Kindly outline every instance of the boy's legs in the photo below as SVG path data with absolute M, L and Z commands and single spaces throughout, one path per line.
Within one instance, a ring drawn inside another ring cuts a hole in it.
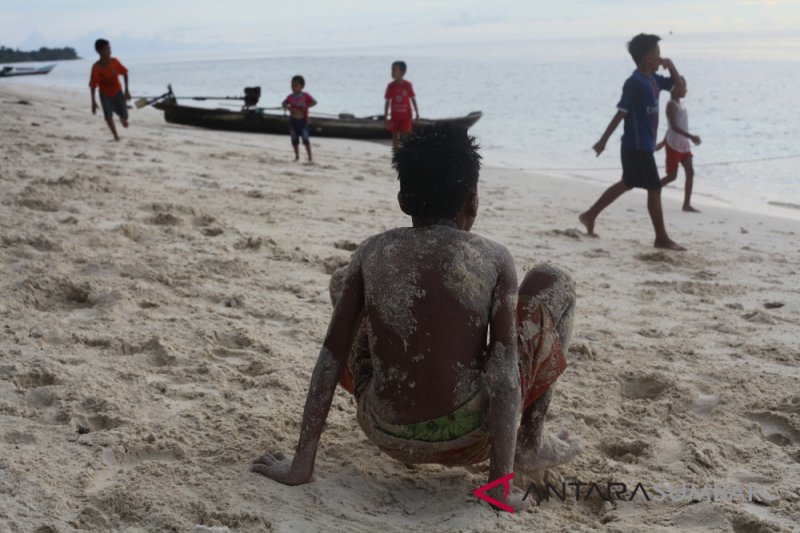
M 526 390 L 523 394 L 530 392 L 540 395 L 523 409 L 517 440 L 515 468 L 529 473 L 567 462 L 580 452 L 582 447 L 578 440 L 569 436 L 567 432 L 560 432 L 558 436 L 545 438 L 543 428 L 545 418 L 551 401 L 554 381 L 563 368 L 555 358 L 566 353 L 572 333 L 576 298 L 573 279 L 566 272 L 550 264 L 538 264 L 528 272 L 520 285 L 518 315 L 522 341 L 518 346 L 523 378 L 533 379 L 533 383 L 526 383 Z M 542 309 L 550 316 L 524 324 L 526 318 L 535 316 Z M 527 340 L 525 333 L 527 328 L 539 333 Z M 542 383 L 547 387 L 542 393 L 538 392 Z M 525 371 L 526 364 L 532 369 L 530 373 Z
M 677 176 L 677 170 L 676 172 L 669 174 L 668 174 L 663 178 L 661 179 L 661 183 L 662 187 L 663 187 L 676 180 Z
M 111 98 L 101 93 L 99 95 L 101 105 L 106 123 L 107 123 L 112 133 L 115 140 L 118 141 L 120 140 L 118 135 L 116 129 L 113 119 L 113 114 L 115 107 L 114 103 Z
M 583 213 L 579 215 L 579 221 L 586 227 L 588 235 L 594 236 L 594 225 L 596 217 L 607 207 L 612 203 L 620 196 L 631 189 L 622 179 L 620 181 L 609 187 L 589 209 Z
M 306 150 L 309 162 L 312 161 L 312 154 L 309 136 L 309 129 L 307 121 L 303 126 L 302 133 L 302 140 Z
M 680 153 L 673 149 L 672 149 L 670 145 L 665 143 L 665 152 L 666 156 L 665 158 L 666 176 L 660 180 L 662 187 L 665 186 L 673 181 L 677 178 L 679 163 Z
M 648 210 L 656 235 L 654 247 L 682 251 L 686 249 L 670 239 L 666 231 L 661 200 L 661 188 L 656 189 L 649 189 L 647 202 Z
M 121 123 L 126 129 L 128 126 L 128 116 L 127 101 L 125 98 L 124 94 L 121 90 L 114 98 L 115 111 L 120 118 Z
M 298 128 L 296 123 L 294 119 L 290 118 L 289 121 L 289 129 L 291 142 L 295 155 L 294 161 L 299 161 L 299 144 L 300 140 Z
M 691 206 L 691 197 L 693 186 L 693 178 L 694 174 L 693 165 L 693 157 L 688 157 L 681 162 L 684 168 L 685 176 L 685 195 L 683 207 L 683 211 L 694 212 L 698 212 L 700 211 Z

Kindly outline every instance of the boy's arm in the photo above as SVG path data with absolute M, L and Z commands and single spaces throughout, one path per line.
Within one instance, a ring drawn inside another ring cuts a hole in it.
M 388 114 L 390 103 L 390 99 L 385 99 L 384 114 L 384 121 L 387 121 L 388 119 Z
M 416 97 L 411 97 L 411 101 L 413 105 L 416 115 L 416 122 L 418 125 L 420 118 L 417 102 L 415 98 Z
M 608 140 L 625 116 L 626 112 L 620 109 L 617 112 L 611 120 L 600 140 L 593 146 L 593 149 L 598 157 L 604 150 Z
M 700 144 L 701 140 L 699 136 L 693 135 L 687 131 L 681 128 L 677 124 L 677 105 L 671 100 L 667 105 L 666 112 L 670 129 L 675 132 L 690 139 L 695 144 Z
M 90 87 L 92 113 L 95 114 L 98 108 L 95 95 L 95 87 Z
M 507 250 L 503 248 L 500 260 L 500 272 L 494 292 L 490 322 L 490 338 L 484 376 L 489 392 L 489 406 L 488 415 L 491 444 L 489 478 L 490 482 L 510 473 L 513 471 L 516 440 L 521 404 L 521 396 L 518 363 L 516 350 L 517 336 L 516 311 L 517 299 L 517 280 L 513 259 Z
M 124 90 L 126 99 L 131 101 L 131 96 L 129 90 L 129 80 L 127 72 L 123 74 L 124 84 L 125 89 Z
M 673 90 L 675 87 L 682 88 L 685 86 L 684 81 L 671 59 L 667 58 L 661 58 L 661 65 L 669 71 L 671 79 L 673 80 Z
M 318 445 L 336 388 L 345 366 L 361 317 L 364 299 L 364 289 L 360 261 L 355 256 L 349 268 L 340 299 L 335 309 L 321 350 L 312 375 L 302 420 L 299 439 L 293 460 L 288 459 L 280 452 L 273 454 L 268 453 L 256 460 L 251 469 L 283 484 L 296 485 L 305 483 L 311 480 Z

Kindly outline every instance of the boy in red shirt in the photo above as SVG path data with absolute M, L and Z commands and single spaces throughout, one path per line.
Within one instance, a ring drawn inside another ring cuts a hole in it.
M 413 104 L 417 125 L 419 121 L 419 113 L 414 91 L 411 83 L 403 79 L 407 69 L 406 63 L 402 61 L 397 61 L 392 64 L 392 73 L 393 81 L 388 84 L 385 94 L 385 103 L 384 118 L 387 128 L 392 134 L 393 147 L 397 146 L 402 135 L 412 132 L 412 114 L 410 102 Z M 387 118 L 391 105 L 391 119 Z
M 92 67 L 91 75 L 89 83 L 92 101 L 92 113 L 96 114 L 98 107 L 95 96 L 95 89 L 99 87 L 100 99 L 105 119 L 109 126 L 116 141 L 120 141 L 113 120 L 113 113 L 116 112 L 124 128 L 128 128 L 128 116 L 127 103 L 131 98 L 128 85 L 128 70 L 115 58 L 111 57 L 111 49 L 109 41 L 99 38 L 95 43 L 95 48 L 100 58 Z M 125 83 L 124 94 L 119 81 L 119 75 L 122 75 Z

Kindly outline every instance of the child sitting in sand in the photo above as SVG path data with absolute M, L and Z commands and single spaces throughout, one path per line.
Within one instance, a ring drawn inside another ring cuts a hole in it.
M 98 107 L 95 96 L 95 89 L 99 87 L 100 101 L 105 119 L 116 141 L 120 141 L 113 119 L 113 112 L 118 115 L 124 128 L 128 128 L 128 114 L 127 103 L 131 98 L 128 82 L 128 70 L 115 58 L 111 56 L 111 49 L 109 41 L 102 39 L 96 39 L 95 48 L 100 58 L 92 67 L 89 86 L 92 100 L 92 113 L 96 114 Z M 125 87 L 123 91 L 119 81 L 119 75 L 123 76 Z
M 303 91 L 305 84 L 304 76 L 296 75 L 291 80 L 292 93 L 286 97 L 282 104 L 284 109 L 288 109 L 290 114 L 289 121 L 289 128 L 291 141 L 295 154 L 295 161 L 299 161 L 299 143 L 301 138 L 306 150 L 309 162 L 312 162 L 312 154 L 309 137 L 309 109 L 317 104 L 316 100 L 309 94 Z
M 691 149 L 690 141 L 698 146 L 702 142 L 700 137 L 688 132 L 688 113 L 681 101 L 687 94 L 685 79 L 682 86 L 675 85 L 671 92 L 671 98 L 666 107 L 666 113 L 668 120 L 668 128 L 664 139 L 656 147 L 656 151 L 666 147 L 666 168 L 667 176 L 661 179 L 661 185 L 665 186 L 677 178 L 679 163 L 684 167 L 685 179 L 685 189 L 683 211 L 692 212 L 700 212 L 691 205 L 691 198 L 694 172 L 693 167 L 693 156 Z
M 412 218 L 413 226 L 391 230 L 366 239 L 355 251 L 349 265 L 335 272 L 331 280 L 331 294 L 335 309 L 313 372 L 294 459 L 272 451 L 255 460 L 252 470 L 287 485 L 307 483 L 312 477 L 316 452 L 337 383 L 356 398 L 358 423 L 371 441 L 388 455 L 407 464 L 437 463 L 453 467 L 489 461 L 489 480 L 495 480 L 513 471 L 531 474 L 570 460 L 582 449 L 577 440 L 562 432 L 559 437 L 543 438 L 543 425 L 556 379 L 566 368 L 565 355 L 572 329 L 575 303 L 574 281 L 563 271 L 546 263 L 530 269 L 518 290 L 515 264 L 506 247 L 470 232 L 477 214 L 480 158 L 473 138 L 460 129 L 425 128 L 409 135 L 392 156 L 401 183 L 398 198 L 401 209 Z M 529 504 L 515 488 L 505 502 L 518 510 Z

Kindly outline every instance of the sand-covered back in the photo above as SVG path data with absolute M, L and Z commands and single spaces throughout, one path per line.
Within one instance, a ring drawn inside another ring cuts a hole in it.
M 552 500 L 521 516 L 494 512 L 470 493 L 486 481 L 486 468 L 407 467 L 380 454 L 357 427 L 354 401 L 342 390 L 337 391 L 322 439 L 313 483 L 289 488 L 248 471 L 250 462 L 265 449 L 293 450 L 311 373 L 330 315 L 328 277 L 366 236 L 410 223 L 396 205 L 397 186 L 385 144 L 314 138 L 316 165 L 296 164 L 287 137 L 222 133 L 167 125 L 155 109 L 135 111 L 121 143 L 113 143 L 102 118 L 90 114 L 88 94 L 15 85 L 0 88 L 0 495 L 0 531 L 187 531 L 199 524 L 239 531 L 496 531 L 659 531 L 791 531 L 800 524 L 800 223 L 701 206 L 703 214 L 682 214 L 677 193 L 666 194 L 665 214 L 672 237 L 690 251 L 674 254 L 654 249 L 643 192 L 630 192 L 599 217 L 594 240 L 581 233 L 576 216 L 603 191 L 599 184 L 492 169 L 482 171 L 479 218 L 473 231 L 509 246 L 520 274 L 537 261 L 552 260 L 571 272 L 577 283 L 578 310 L 569 368 L 558 383 L 548 421 L 550 429 L 566 428 L 584 440 L 585 452 L 554 475 L 586 482 L 737 484 L 758 487 L 764 502 L 603 502 L 602 498 Z

